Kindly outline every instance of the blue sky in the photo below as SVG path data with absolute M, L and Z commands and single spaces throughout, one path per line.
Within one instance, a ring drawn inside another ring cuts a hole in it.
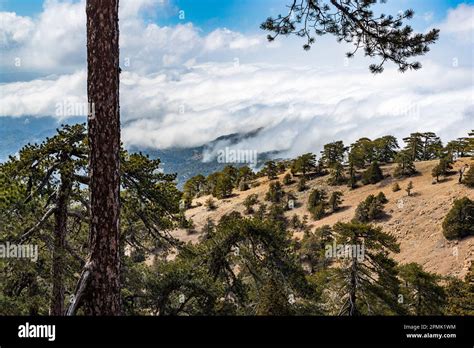
M 205 31 L 210 31 L 218 27 L 226 27 L 233 30 L 238 30 L 245 33 L 258 31 L 259 24 L 269 15 L 276 15 L 285 11 L 285 6 L 292 0 L 165 0 L 170 2 L 174 10 L 163 15 L 157 11 L 149 14 L 149 20 L 154 21 L 161 25 L 171 25 L 184 22 L 178 18 L 177 9 L 185 11 L 185 22 L 191 22 Z M 453 8 L 462 3 L 469 4 L 474 4 L 474 0 L 389 0 L 383 7 L 387 13 L 395 13 L 401 9 L 413 8 L 418 16 L 413 22 L 414 26 L 418 29 L 426 24 L 420 17 L 426 14 L 432 13 L 434 22 L 441 20 L 449 8 Z M 43 5 L 43 0 L 0 0 L 0 11 L 13 11 L 22 16 L 35 16 L 41 12 Z
M 390 0 L 379 8 L 385 13 L 396 14 L 399 10 L 414 9 L 416 14 L 411 24 L 420 33 L 434 26 L 441 29 L 440 39 L 428 54 L 418 59 L 424 67 L 419 71 L 400 74 L 394 64 L 388 63 L 383 74 L 375 76 L 369 73 L 368 65 L 379 61 L 359 55 L 347 62 L 344 54 L 354 48 L 348 44 L 338 44 L 331 34 L 320 38 L 309 52 L 302 51 L 302 38 L 279 38 L 269 45 L 258 25 L 268 17 L 283 13 L 289 0 L 173 0 L 164 6 L 161 0 L 121 0 L 121 97 L 122 137 L 127 146 L 161 148 L 201 146 L 223 135 L 263 129 L 253 141 L 236 145 L 261 152 L 282 151 L 290 157 L 309 151 L 317 151 L 325 143 L 343 139 L 348 143 L 365 136 L 374 137 L 392 134 L 401 139 L 414 131 L 435 131 L 445 140 L 464 136 L 474 123 L 473 75 L 474 0 Z M 68 0 L 0 0 L 0 117 L 54 117 L 59 120 L 78 115 L 58 114 L 57 105 L 85 103 L 87 99 L 86 35 L 84 2 Z M 185 20 L 178 18 L 180 9 L 184 11 Z

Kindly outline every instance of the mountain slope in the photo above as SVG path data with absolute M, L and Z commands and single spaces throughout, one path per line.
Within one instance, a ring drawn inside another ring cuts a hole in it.
M 284 187 L 285 192 L 292 192 L 297 198 L 297 207 L 286 213 L 287 218 L 295 214 L 301 217 L 308 214 L 311 230 L 324 225 L 332 225 L 339 221 L 348 221 L 353 218 L 357 205 L 369 195 L 384 192 L 389 201 L 384 208 L 387 217 L 374 223 L 397 237 L 401 251 L 393 257 L 401 263 L 416 262 L 424 266 L 426 270 L 443 275 L 452 275 L 458 277 L 464 277 L 473 258 L 474 250 L 474 236 L 458 241 L 449 241 L 444 238 L 441 225 L 454 200 L 464 196 L 474 199 L 474 190 L 458 183 L 456 174 L 437 184 L 432 184 L 431 170 L 439 161 L 416 162 L 416 166 L 420 174 L 411 178 L 401 179 L 388 178 L 377 184 L 364 186 L 351 190 L 345 186 L 327 186 L 327 176 L 308 181 L 309 189 L 304 192 L 297 192 L 296 183 Z M 207 219 L 210 218 L 217 222 L 222 215 L 235 211 L 244 212 L 243 200 L 251 194 L 257 194 L 260 202 L 265 202 L 264 197 L 268 189 L 269 182 L 267 178 L 259 178 L 260 185 L 244 192 L 235 191 L 232 198 L 217 201 L 217 210 L 209 212 L 204 206 L 196 206 L 186 211 L 186 216 L 192 219 L 198 233 L 190 234 L 184 230 L 174 231 L 175 236 L 185 241 L 196 242 Z M 306 205 L 311 190 L 316 187 L 326 189 L 328 193 L 341 190 L 344 194 L 342 208 L 339 212 L 328 216 L 319 221 L 312 221 L 307 210 Z M 465 157 L 454 164 L 454 171 L 467 164 L 474 168 L 474 161 Z M 408 197 L 405 189 L 409 181 L 414 182 L 413 196 Z M 392 193 L 392 185 L 397 181 L 403 190 Z M 382 168 L 385 174 L 393 172 L 394 165 L 387 165 Z M 210 196 L 204 196 L 195 200 L 194 205 L 205 202 Z M 294 238 L 302 238 L 302 232 L 294 232 Z M 282 181 L 284 174 L 278 177 Z

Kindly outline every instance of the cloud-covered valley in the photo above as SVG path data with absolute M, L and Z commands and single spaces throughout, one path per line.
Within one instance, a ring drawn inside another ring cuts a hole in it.
M 262 128 L 257 137 L 245 139 L 236 146 L 261 152 L 280 151 L 289 156 L 309 151 L 318 151 L 325 142 L 342 139 L 349 142 L 363 136 L 376 137 L 387 134 L 402 137 L 413 131 L 435 131 L 446 140 L 465 135 L 474 125 L 472 50 L 472 41 L 465 42 L 466 33 L 473 35 L 472 23 L 464 19 L 463 12 L 472 11 L 473 6 L 463 5 L 451 11 L 445 21 L 439 25 L 446 33 L 430 54 L 422 58 L 423 70 L 401 74 L 388 65 L 384 74 L 373 76 L 366 67 L 372 62 L 362 57 L 344 62 L 345 47 L 326 37 L 310 54 L 302 51 L 300 41 L 282 39 L 271 45 L 266 42 L 263 33 L 245 34 L 222 28 L 206 33 L 190 23 L 161 27 L 144 19 L 145 10 L 166 5 L 171 12 L 173 5 L 154 0 L 125 1 L 121 11 L 121 98 L 122 138 L 126 145 L 151 148 L 191 147 L 205 144 L 220 136 L 233 133 L 243 133 Z M 20 17 L 12 13 L 1 12 L 0 42 L 3 52 L 0 69 L 13 73 L 18 69 L 34 70 L 42 75 L 38 79 L 1 83 L 0 88 L 0 116 L 57 116 L 57 103 L 80 103 L 86 101 L 85 32 L 84 2 L 47 1 L 39 18 Z M 13 64 L 18 56 L 23 63 L 19 68 Z M 52 18 L 61 19 L 59 24 L 52 24 Z

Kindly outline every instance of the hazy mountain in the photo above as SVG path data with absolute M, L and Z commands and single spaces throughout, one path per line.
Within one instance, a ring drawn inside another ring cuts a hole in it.
M 187 179 L 195 175 L 200 174 L 207 175 L 213 172 L 223 169 L 228 163 L 218 163 L 216 159 L 213 155 L 218 149 L 222 149 L 226 147 L 231 147 L 246 139 L 254 137 L 259 134 L 260 128 L 244 134 L 231 134 L 219 137 L 207 144 L 202 146 L 189 148 L 149 149 L 132 146 L 128 149 L 133 152 L 141 152 L 148 155 L 152 158 L 160 158 L 162 162 L 162 167 L 165 173 L 177 173 L 178 186 L 181 187 Z M 7 160 L 9 155 L 15 155 L 25 145 L 29 143 L 39 143 L 55 134 L 57 128 L 64 124 L 72 124 L 86 122 L 85 117 L 77 117 L 66 120 L 60 121 L 52 117 L 0 117 L 0 162 Z M 273 153 L 264 153 L 258 155 L 257 168 L 263 164 Z

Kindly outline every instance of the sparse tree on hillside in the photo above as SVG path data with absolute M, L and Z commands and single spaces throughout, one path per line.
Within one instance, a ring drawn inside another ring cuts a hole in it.
M 266 161 L 264 171 L 267 176 L 269 180 L 273 180 L 277 178 L 278 173 L 278 169 L 276 164 L 275 161 L 270 160 L 272 161 Z
M 330 176 L 328 180 L 328 184 L 334 186 L 341 185 L 345 183 L 346 182 L 346 178 L 344 174 L 344 168 L 342 164 L 340 163 L 334 163 L 330 171 Z
M 257 204 L 258 202 L 258 196 L 255 194 L 251 194 L 244 200 L 243 204 L 245 207 L 246 208 L 245 213 L 248 214 L 252 214 L 254 211 L 253 206 Z
M 471 165 L 468 170 L 467 173 L 466 175 L 465 173 L 463 180 L 462 178 L 462 183 L 467 186 L 471 188 L 474 188 L 474 165 Z
M 373 143 L 374 156 L 377 161 L 384 163 L 388 163 L 393 161 L 397 153 L 399 147 L 396 137 L 388 135 L 374 140 Z
M 411 156 L 409 152 L 406 150 L 401 150 L 397 155 L 395 159 L 397 166 L 394 172 L 394 176 L 397 178 L 405 177 L 407 176 L 411 176 L 417 173 L 416 169 Z
M 370 195 L 357 206 L 355 214 L 353 221 L 357 222 L 366 223 L 370 222 L 379 218 L 382 216 L 384 205 L 387 202 L 385 196 L 378 195 L 378 196 Z
M 369 167 L 362 175 L 362 182 L 366 185 L 371 184 L 375 184 L 379 182 L 384 179 L 383 173 L 377 161 L 373 161 Z
M 319 220 L 319 219 L 323 218 L 326 213 L 327 201 L 327 194 L 324 190 L 320 189 L 314 189 L 310 194 L 308 201 L 308 205 L 307 203 L 308 210 L 312 215 L 315 220 Z
M 317 170 L 316 155 L 315 155 L 311 153 L 307 153 L 300 156 L 293 161 L 291 167 L 291 171 L 293 175 L 300 173 L 302 174 L 302 176 L 306 178 L 308 174 L 313 172 L 317 172 Z
M 432 177 L 436 178 L 436 182 L 439 182 L 439 177 L 441 176 L 446 177 L 451 169 L 453 168 L 452 166 L 452 162 L 449 157 L 450 156 L 446 156 L 441 158 L 439 162 L 432 170 Z
M 341 164 L 344 160 L 345 154 L 348 149 L 341 140 L 324 145 L 323 151 L 321 151 L 322 155 L 322 161 L 324 165 L 328 168 L 332 168 L 339 164 Z
M 474 201 L 469 199 L 468 197 L 464 197 L 459 199 L 454 202 L 453 206 L 446 216 L 442 224 L 444 236 L 448 239 L 453 239 L 466 237 L 474 234 Z
M 328 204 L 330 206 L 331 210 L 333 213 L 338 211 L 342 202 L 343 193 L 339 191 L 335 191 L 331 193 Z
M 265 199 L 273 203 L 279 203 L 282 201 L 284 193 L 281 185 L 279 181 L 275 181 L 277 182 L 271 182 L 269 186 L 269 189 L 265 196 Z

